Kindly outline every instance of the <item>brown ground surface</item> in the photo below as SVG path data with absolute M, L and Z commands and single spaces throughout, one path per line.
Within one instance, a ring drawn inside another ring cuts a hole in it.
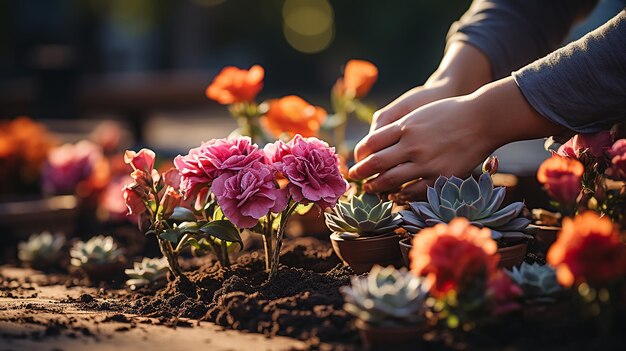
M 0 350 L 64 350 L 160 350 L 186 350 L 201 349 L 222 350 L 276 350 L 305 349 L 306 345 L 300 341 L 284 337 L 274 337 L 268 338 L 260 334 L 248 333 L 225 329 L 212 323 L 186 319 L 180 319 L 175 327 L 163 325 L 158 319 L 111 311 L 97 311 L 81 309 L 75 301 L 116 303 L 125 297 L 114 297 L 118 292 L 114 291 L 105 293 L 95 288 L 81 287 L 66 287 L 62 285 L 45 286 L 47 278 L 32 270 L 0 266 Z

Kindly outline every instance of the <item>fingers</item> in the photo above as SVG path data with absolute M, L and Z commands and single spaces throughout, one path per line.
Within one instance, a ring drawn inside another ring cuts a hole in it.
M 408 161 L 410 156 L 406 153 L 400 152 L 395 145 L 370 155 L 350 169 L 350 177 L 357 179 L 364 179 L 380 173 L 384 174 Z M 380 192 L 374 188 L 369 192 Z M 398 177 L 394 172 L 392 175 L 394 179 Z M 409 167 L 403 167 L 404 170 Z M 376 181 L 374 184 L 378 184 Z M 389 177 L 384 178 L 388 179 Z M 399 187 L 394 188 L 398 189 Z
M 422 89 L 418 87 L 410 90 L 385 107 L 379 110 L 374 113 L 370 129 L 370 133 L 371 133 L 381 128 L 394 122 L 403 117 L 414 109 L 422 105 L 418 95 L 418 92 Z
M 398 191 L 404 184 L 421 178 L 420 169 L 415 163 L 409 162 L 405 162 L 387 170 L 381 173 L 375 178 L 366 182 L 364 185 L 364 190 L 368 192 L 379 193 Z
M 411 183 L 406 185 L 397 193 L 389 195 L 389 199 L 399 204 L 406 204 L 409 202 L 420 200 L 425 198 L 428 186 L 435 182 L 432 178 L 425 178 Z
M 381 128 L 381 129 L 369 134 L 358 143 L 355 149 L 354 155 L 357 162 L 360 162 L 370 155 L 383 149 L 395 144 L 400 138 L 402 133 L 400 128 L 397 124 L 392 124 Z M 362 179 L 361 177 L 356 179 Z

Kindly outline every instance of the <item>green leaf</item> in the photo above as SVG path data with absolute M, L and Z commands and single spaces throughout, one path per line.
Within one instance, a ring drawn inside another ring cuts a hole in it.
M 230 242 L 234 242 L 239 243 L 243 248 L 243 242 L 241 238 L 239 230 L 228 220 L 217 220 L 208 223 L 202 226 L 199 230 L 204 233 L 224 241 Z
M 312 202 L 307 205 L 299 204 L 296 208 L 294 212 L 299 215 L 304 215 L 310 211 L 314 205 Z
M 193 212 L 190 210 L 186 208 L 182 207 L 176 207 L 174 210 L 173 214 L 171 215 L 169 219 L 176 221 L 194 221 L 196 218 Z
M 225 216 L 223 212 L 219 206 L 215 206 L 213 213 L 212 220 L 215 221 L 220 220 L 224 220 Z
M 193 222 L 189 221 L 191 222 L 183 222 L 179 224 L 176 228 L 177 229 L 179 233 L 183 234 L 184 233 L 191 233 L 196 234 L 200 232 L 201 228 L 201 223 L 197 222 Z
M 175 244 L 178 242 L 180 234 L 177 229 L 168 229 L 159 234 L 159 236 L 161 239 L 169 241 Z

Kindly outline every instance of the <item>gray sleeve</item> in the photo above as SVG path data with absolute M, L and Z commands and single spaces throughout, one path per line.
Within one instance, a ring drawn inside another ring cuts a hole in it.
M 614 123 L 626 121 L 626 10 L 622 10 L 619 14 L 601 27 L 561 49 L 513 73 L 513 77 L 527 101 L 543 116 L 554 122 L 580 133 L 588 133 L 610 128 Z
M 465 41 L 482 51 L 490 61 L 494 80 L 507 76 L 513 71 L 558 48 L 567 35 L 575 20 L 589 13 L 598 1 L 596 0 L 474 0 L 467 12 L 456 22 L 451 26 L 447 40 L 448 44 L 454 41 Z

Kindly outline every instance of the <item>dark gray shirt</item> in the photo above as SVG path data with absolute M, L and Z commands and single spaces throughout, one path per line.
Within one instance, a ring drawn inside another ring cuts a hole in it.
M 451 27 L 448 41 L 460 40 L 468 42 L 482 51 L 490 60 L 494 80 L 510 75 L 514 69 L 522 68 L 512 74 L 527 101 L 543 116 L 576 132 L 592 132 L 610 128 L 612 124 L 626 120 L 626 10 L 622 10 L 616 17 L 579 40 L 553 52 L 562 42 L 576 19 L 583 17 L 592 9 L 596 1 L 587 0 L 476 0 L 465 15 Z

